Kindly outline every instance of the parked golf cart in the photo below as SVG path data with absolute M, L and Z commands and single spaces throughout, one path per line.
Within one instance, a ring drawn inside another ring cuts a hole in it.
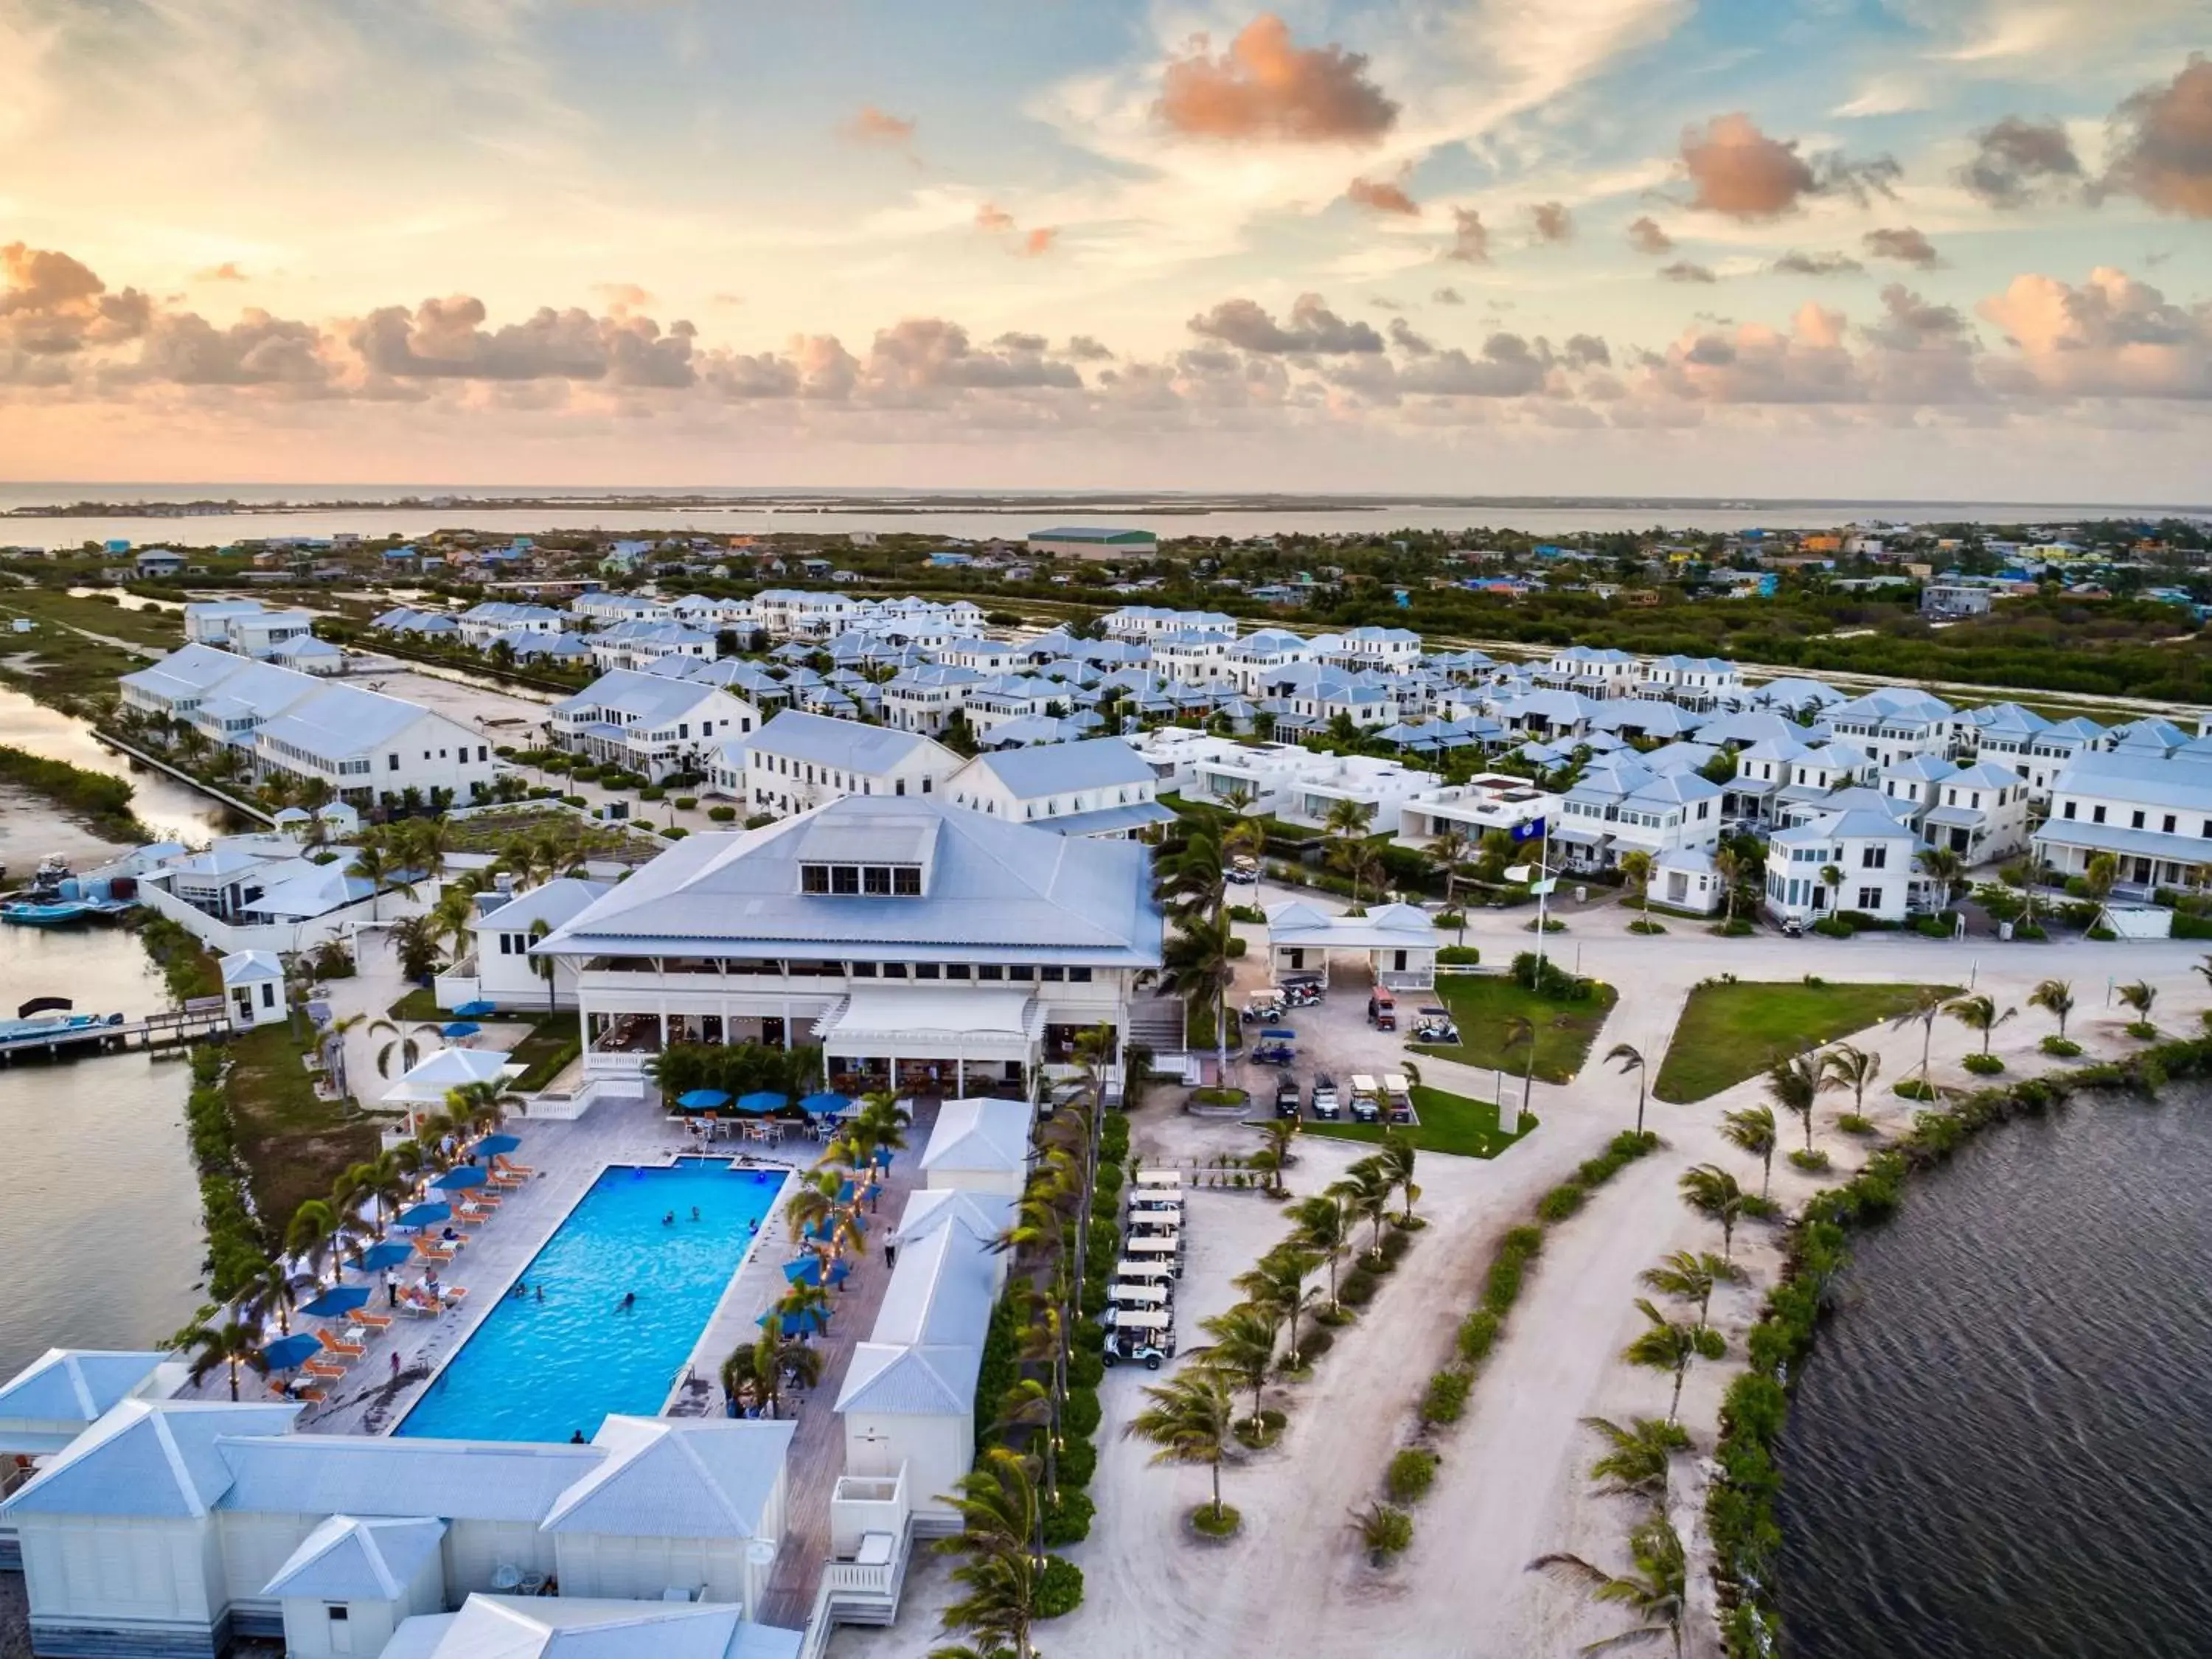
M 1412 1034 L 1416 1042 L 1444 1046 L 1455 1046 L 1462 1042 L 1460 1032 L 1448 1008 L 1438 1006 L 1423 1006 L 1417 1011 Z
M 1279 988 L 1268 988 L 1250 992 L 1246 1006 L 1240 1012 L 1241 1023 L 1267 1024 L 1279 1021 L 1286 1013 L 1289 1005 L 1285 994 Z
M 1382 1079 L 1388 1120 L 1394 1124 L 1411 1123 L 1413 1116 L 1410 1082 L 1403 1074 L 1388 1073 Z
M 1380 1121 L 1382 1114 L 1381 1093 L 1375 1079 L 1364 1074 L 1355 1074 L 1350 1079 L 1349 1109 L 1352 1121 L 1363 1123 L 1375 1123 Z
M 1296 1057 L 1294 1044 L 1295 1032 L 1287 1029 L 1270 1028 L 1262 1030 L 1251 1054 L 1253 1061 L 1264 1065 L 1287 1066 L 1294 1064 Z
M 1243 885 L 1257 884 L 1259 872 L 1256 861 L 1249 855 L 1238 855 L 1225 866 L 1223 872 L 1224 879 L 1231 884 Z
M 1121 1362 L 1140 1363 L 1157 1371 L 1166 1359 L 1174 1356 L 1176 1345 L 1171 1315 L 1164 1309 L 1113 1310 L 1103 1340 L 1103 1357 L 1109 1368 Z
M 1397 1028 L 1397 1014 L 1395 997 L 1389 990 L 1379 988 L 1369 998 L 1367 1014 L 1368 1022 L 1378 1030 L 1395 1031 Z
M 1274 1114 L 1277 1117 L 1295 1119 L 1299 1116 L 1301 1106 L 1301 1087 L 1295 1076 L 1286 1074 L 1279 1080 L 1274 1095 Z
M 1280 975 L 1279 985 L 1282 993 L 1290 1007 L 1317 1006 L 1324 999 L 1325 991 L 1317 974 L 1298 972 Z
M 1340 1103 L 1334 1079 L 1325 1073 L 1315 1075 L 1311 1087 L 1310 1103 L 1311 1112 L 1316 1120 L 1334 1121 L 1340 1117 Z

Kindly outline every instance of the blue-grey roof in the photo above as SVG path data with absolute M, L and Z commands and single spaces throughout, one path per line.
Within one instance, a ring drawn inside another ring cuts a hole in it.
M 143 1518 L 190 1518 L 207 1515 L 234 1484 L 232 1469 L 219 1446 L 233 1436 L 283 1437 L 300 1407 L 290 1405 L 190 1401 L 149 1402 L 130 1398 L 118 1404 L 0 1507 L 0 1515 L 42 1514 Z
M 2186 865 L 2201 865 L 2212 860 L 2212 842 L 2191 836 L 2130 828 L 2115 824 L 2097 825 L 2085 819 L 2071 820 L 2052 817 L 2035 830 L 2033 839 L 2037 847 L 2063 846 L 2174 861 Z
M 1133 843 L 1063 836 L 920 797 L 849 796 L 810 812 L 743 834 L 697 834 L 670 848 L 535 948 L 552 955 L 714 954 L 906 960 L 921 946 L 938 959 L 1058 962 L 1144 968 L 1161 960 L 1162 912 L 1152 898 L 1148 849 Z M 902 897 L 801 894 L 798 865 L 824 860 L 825 836 L 838 839 L 838 860 L 903 862 L 925 838 L 932 847 L 923 896 Z
M 2187 757 L 2170 759 L 2154 752 L 2084 753 L 2070 760 L 2051 785 L 2054 793 L 2103 796 L 2155 806 L 2212 811 L 2212 764 Z
M 1155 781 L 1152 768 L 1128 744 L 1117 738 L 1109 737 L 1049 744 L 980 757 L 970 764 L 994 775 L 1018 799 L 1030 799 L 1083 790 L 1150 784 Z
M 1142 801 L 1024 821 L 1036 826 L 1065 836 L 1089 837 L 1122 835 L 1147 825 L 1174 822 L 1175 813 L 1156 801 Z
M 597 1468 L 607 1454 L 599 1448 L 389 1437 L 373 1438 L 317 1434 L 223 1441 L 221 1453 L 234 1476 L 222 1505 L 234 1510 L 315 1515 L 419 1517 L 540 1522 L 567 1489 Z
M 951 760 L 951 752 L 924 734 L 788 709 L 778 713 L 745 742 L 748 749 L 865 775 L 879 775 L 888 772 L 918 751 L 934 751 Z
M 0 1387 L 0 1419 L 90 1425 L 144 1382 L 166 1357 L 158 1352 L 79 1350 L 50 1349 Z
M 263 1596 L 340 1601 L 394 1601 L 402 1599 L 426 1560 L 439 1553 L 447 1528 L 443 1521 L 429 1518 L 367 1519 L 334 1515 L 313 1529 L 261 1591 Z

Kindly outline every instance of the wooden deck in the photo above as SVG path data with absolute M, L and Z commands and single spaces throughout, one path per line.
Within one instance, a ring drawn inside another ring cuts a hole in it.
M 794 1409 L 798 1430 L 788 1460 L 789 1481 L 785 1535 L 759 1617 L 763 1622 L 790 1628 L 803 1628 L 812 1611 L 822 1573 L 830 1552 L 830 1503 L 837 1481 L 845 1471 L 842 1421 L 834 1409 L 855 1345 L 872 1332 L 890 1276 L 883 1259 L 883 1239 L 904 1208 L 908 1194 L 923 1183 L 918 1161 L 936 1120 L 937 1102 L 917 1101 L 914 1123 L 904 1132 L 908 1146 L 895 1158 L 868 1224 L 867 1251 L 836 1300 L 829 1333 L 814 1340 L 826 1357 L 821 1382 L 801 1395 L 787 1397 L 787 1411 Z M 774 1275 L 775 1294 L 781 1293 L 781 1264 L 793 1255 L 780 1216 L 775 1223 L 783 1248 L 760 1249 L 754 1265 Z

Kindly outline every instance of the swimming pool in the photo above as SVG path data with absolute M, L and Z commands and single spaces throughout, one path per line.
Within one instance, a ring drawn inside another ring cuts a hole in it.
M 657 1414 L 753 1239 L 752 1223 L 766 1218 L 785 1177 L 781 1171 L 735 1169 L 720 1160 L 684 1159 L 667 1168 L 613 1166 L 605 1171 L 519 1276 L 531 1294 L 500 1300 L 394 1431 L 404 1436 L 566 1443 L 579 1431 L 588 1438 L 609 1413 Z M 507 1286 L 478 1285 L 479 1293 L 497 1294 Z M 634 1291 L 636 1303 L 625 1312 L 619 1304 Z

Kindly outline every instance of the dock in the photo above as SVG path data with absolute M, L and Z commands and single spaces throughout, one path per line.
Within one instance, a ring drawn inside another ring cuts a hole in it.
M 19 1058 L 56 1060 L 97 1054 L 179 1048 L 194 1042 L 227 1038 L 233 1030 L 222 998 L 194 999 L 194 1003 L 181 1010 L 155 1013 L 136 1020 L 0 1038 L 0 1063 L 12 1064 Z

